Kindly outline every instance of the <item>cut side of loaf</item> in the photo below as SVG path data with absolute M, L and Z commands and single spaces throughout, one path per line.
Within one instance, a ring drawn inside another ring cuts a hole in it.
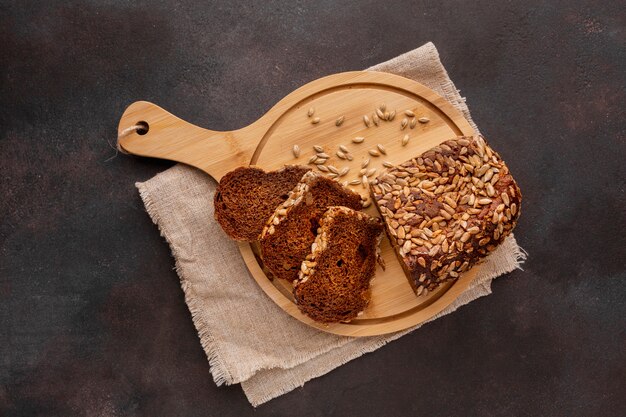
M 328 323 L 337 322 L 347 322 L 358 316 L 368 305 L 370 298 L 370 282 L 374 275 L 383 228 L 380 219 L 368 216 L 364 213 L 344 207 L 331 207 L 325 213 L 320 222 L 320 231 L 311 247 L 311 251 L 301 265 L 298 280 L 294 285 L 294 297 L 298 307 L 302 312 L 316 321 Z
M 224 231 L 228 235 L 233 239 L 241 241 L 256 241 L 268 219 L 279 205 L 288 198 L 288 194 L 310 169 L 305 166 L 286 166 L 286 167 L 277 171 L 267 172 L 257 167 L 240 167 L 226 174 L 221 180 L 217 188 L 214 198 L 214 215 Z
M 417 295 L 426 294 L 448 280 L 454 280 L 495 249 L 514 228 L 520 214 L 521 192 L 505 164 L 497 153 L 487 145 L 482 136 L 456 138 L 445 142 L 410 160 L 383 173 L 370 185 L 374 201 L 386 224 L 386 231 L 410 282 Z
M 342 205 L 356 210 L 362 208 L 362 203 L 360 195 L 342 186 L 337 182 L 313 172 L 308 172 L 290 194 L 289 198 L 278 207 L 267 223 L 261 235 L 260 244 L 261 254 L 265 267 L 271 272 L 274 277 L 291 281 L 296 279 L 302 262 L 308 253 L 317 233 L 320 219 L 329 206 Z

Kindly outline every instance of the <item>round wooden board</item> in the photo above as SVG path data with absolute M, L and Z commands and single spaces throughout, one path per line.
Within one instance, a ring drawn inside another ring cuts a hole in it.
M 377 174 L 383 170 L 382 161 L 398 164 L 456 136 L 475 134 L 473 129 L 458 110 L 430 89 L 414 81 L 390 74 L 373 72 L 348 72 L 329 76 L 312 82 L 296 90 L 278 103 L 263 117 L 251 125 L 232 132 L 216 132 L 190 125 L 150 103 L 139 102 L 129 106 L 120 123 L 120 132 L 138 121 L 146 121 L 150 127 L 147 135 L 132 134 L 120 139 L 120 145 L 128 152 L 140 155 L 170 159 L 196 166 L 218 179 L 225 173 L 241 165 L 256 165 L 268 170 L 278 169 L 287 164 L 305 164 L 314 153 L 313 145 L 322 146 L 331 157 L 326 164 L 341 169 L 349 167 L 349 173 L 340 180 L 357 179 L 363 159 L 370 158 L 369 168 L 377 168 Z M 477 272 L 477 267 L 462 275 L 457 281 L 443 286 L 426 296 L 416 297 L 393 250 L 385 237 L 380 248 L 387 269 L 378 268 L 372 286 L 372 299 L 364 314 L 351 322 L 326 325 L 315 322 L 300 312 L 293 300 L 290 283 L 267 278 L 255 244 L 240 243 L 239 248 L 252 275 L 264 292 L 285 311 L 296 319 L 324 331 L 346 336 L 371 336 L 400 331 L 417 325 L 433 317 L 453 302 L 470 284 Z M 394 121 L 380 121 L 378 126 L 365 127 L 363 115 L 373 118 L 373 113 L 384 102 L 388 111 L 397 110 Z M 412 110 L 417 117 L 429 118 L 429 123 L 419 123 L 412 129 L 408 126 L 402 131 L 400 124 L 405 117 L 404 110 Z M 354 158 L 351 162 L 335 156 L 340 144 L 346 146 Z M 382 144 L 388 153 L 375 158 L 367 153 Z M 315 110 L 314 117 L 320 117 L 320 123 L 312 124 L 307 112 L 312 106 Z M 369 196 L 369 190 L 360 185 L 350 187 L 365 196 Z M 295 159 L 292 150 L 296 143 L 301 149 L 300 157 Z M 356 136 L 366 137 L 363 143 L 356 144 L 351 141 Z M 407 133 L 411 137 L 404 148 L 400 142 Z M 364 211 L 377 217 L 376 209 L 372 206 Z M 344 123 L 337 127 L 335 120 L 342 115 Z

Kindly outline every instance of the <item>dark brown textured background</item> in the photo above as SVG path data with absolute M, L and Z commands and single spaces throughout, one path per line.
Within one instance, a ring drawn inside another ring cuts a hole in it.
M 2 1 L 0 9 L 0 416 L 326 416 L 405 416 L 626 416 L 626 275 L 625 209 L 626 147 L 626 47 L 624 2 L 588 1 L 469 2 L 299 1 L 250 2 Z M 133 184 L 166 169 L 171 163 L 116 155 L 112 148 L 118 120 L 126 106 L 139 98 L 152 101 L 186 120 L 213 129 L 234 129 L 253 121 L 284 95 L 306 82 L 331 73 L 366 68 L 432 40 L 439 48 L 442 60 L 467 100 L 476 122 L 516 175 L 526 199 L 516 237 L 530 255 L 524 268 L 494 282 L 492 294 L 373 353 L 367 355 L 253 411 L 238 386 L 216 388 L 184 300 L 167 246 L 147 217 Z

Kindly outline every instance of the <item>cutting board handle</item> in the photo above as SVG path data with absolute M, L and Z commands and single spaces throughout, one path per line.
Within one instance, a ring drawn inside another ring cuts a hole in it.
M 237 167 L 249 164 L 254 150 L 254 141 L 245 139 L 245 129 L 224 132 L 208 130 L 189 123 L 177 117 L 151 102 L 139 101 L 130 105 L 122 115 L 118 128 L 118 146 L 125 152 L 140 156 L 166 159 L 184 163 L 204 171 L 219 181 L 224 174 Z

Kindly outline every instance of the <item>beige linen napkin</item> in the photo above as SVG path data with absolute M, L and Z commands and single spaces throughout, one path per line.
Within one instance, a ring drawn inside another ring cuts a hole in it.
M 213 198 L 216 182 L 203 172 L 183 165 L 177 165 L 145 182 L 136 184 L 149 214 L 169 244 L 176 262 L 176 269 L 202 345 L 208 357 L 213 377 L 217 385 L 240 383 L 250 403 L 256 406 L 285 393 L 363 354 L 374 350 L 414 329 L 386 336 L 355 338 L 332 335 L 307 326 L 282 311 L 262 292 L 248 272 L 235 243 L 226 236 L 213 218 Z M 430 43 L 370 69 L 398 74 L 418 81 L 436 91 L 460 110 L 476 129 L 466 105 L 441 63 L 435 45 Z M 467 291 L 434 319 L 447 314 L 479 297 L 490 294 L 491 279 L 517 268 L 525 256 L 512 235 L 478 267 L 478 276 Z

